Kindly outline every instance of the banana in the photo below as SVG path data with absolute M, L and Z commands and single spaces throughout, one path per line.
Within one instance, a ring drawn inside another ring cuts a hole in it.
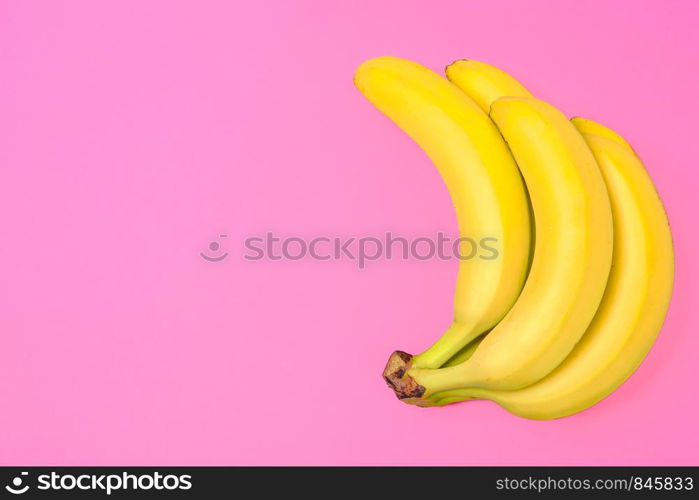
M 516 390 L 540 381 L 565 359 L 588 327 L 600 303 L 609 274 L 612 252 L 612 219 L 610 203 L 605 184 L 595 158 L 579 132 L 565 116 L 552 106 L 542 101 L 526 97 L 503 97 L 492 103 L 490 114 L 515 156 L 528 188 L 534 214 L 536 241 L 532 265 L 525 287 L 510 312 L 486 337 L 470 359 L 460 364 L 440 369 L 415 368 L 408 359 L 394 360 L 393 368 L 401 375 L 402 384 L 393 384 L 397 397 L 416 405 L 438 392 L 474 387 L 496 390 Z
M 445 72 L 448 79 L 475 101 L 485 112 L 489 114 L 491 104 L 497 99 L 504 96 L 527 97 L 533 97 L 531 93 L 517 80 L 504 71 L 494 66 L 478 61 L 461 59 L 447 66 Z
M 510 392 L 492 391 L 476 388 L 449 391 L 433 395 L 434 404 L 439 406 L 467 399 L 484 398 L 494 401 L 512 413 L 526 418 L 549 419 L 564 417 L 581 411 L 597 403 L 619 387 L 636 369 L 652 346 L 661 328 L 669 305 L 673 287 L 674 261 L 671 233 L 665 212 L 651 180 L 639 159 L 623 138 L 620 142 L 615 136 L 583 134 L 600 165 L 610 196 L 614 221 L 614 247 L 612 268 L 606 291 L 596 315 L 582 339 L 564 362 L 540 382 L 520 390 Z M 582 129 L 607 128 L 586 120 Z M 574 120 L 576 127 L 582 122 Z
M 454 321 L 440 339 L 426 351 L 414 357 L 398 352 L 393 354 L 385 375 L 386 379 L 400 384 L 394 374 L 404 359 L 411 359 L 413 367 L 439 367 L 472 340 L 501 320 L 515 301 L 524 285 L 529 258 L 531 225 L 525 188 L 515 162 L 496 127 L 475 103 L 447 80 L 417 63 L 392 57 L 381 57 L 364 62 L 356 71 L 354 82 L 360 92 L 410 136 L 425 152 L 434 163 L 446 184 L 456 211 L 460 234 L 474 238 L 493 237 L 497 242 L 498 258 L 491 260 L 477 258 L 460 260 L 454 300 Z

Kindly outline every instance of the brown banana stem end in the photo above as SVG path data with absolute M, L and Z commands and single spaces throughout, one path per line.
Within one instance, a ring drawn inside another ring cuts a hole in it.
M 403 400 L 411 398 L 421 398 L 425 392 L 425 388 L 417 383 L 414 379 L 407 374 L 413 356 L 402 351 L 394 351 L 391 355 L 383 372 L 383 377 L 387 384 L 394 392 L 399 399 Z

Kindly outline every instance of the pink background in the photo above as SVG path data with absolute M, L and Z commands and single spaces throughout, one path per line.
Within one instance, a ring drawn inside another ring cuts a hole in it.
M 0 335 L 0 464 L 699 464 L 698 334 L 697 137 L 699 71 L 698 3 L 687 1 L 292 2 L 112 1 L 15 2 L 0 1 Z M 643 156 L 665 202 L 674 232 L 677 256 L 676 289 L 670 313 L 658 343 L 635 376 L 614 395 L 589 411 L 560 421 L 536 422 L 515 418 L 488 401 L 428 410 L 399 404 L 379 376 L 389 352 L 398 347 L 414 353 L 427 346 L 449 323 L 456 262 L 374 262 L 361 272 L 353 262 L 250 262 L 243 259 L 243 237 L 271 231 L 288 235 L 422 234 L 456 230 L 448 194 L 433 166 L 413 143 L 369 105 L 352 86 L 353 69 L 364 59 L 395 54 L 439 69 L 456 58 L 473 58 L 500 65 L 565 112 L 599 120 L 621 131 Z M 223 246 L 231 255 L 221 263 L 206 263 L 198 255 L 220 233 L 230 234 Z

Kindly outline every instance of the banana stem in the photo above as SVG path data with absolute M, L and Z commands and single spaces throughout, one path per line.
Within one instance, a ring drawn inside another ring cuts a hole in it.
M 395 351 L 390 357 L 383 373 L 383 376 L 388 385 L 395 393 L 398 398 L 406 402 L 411 403 L 413 399 L 416 404 L 422 405 L 429 400 L 419 399 L 424 392 L 424 388 L 415 382 L 410 376 L 406 374 L 409 369 L 413 367 L 417 356 L 414 357 L 402 351 Z M 469 359 L 485 337 L 485 333 L 467 344 L 445 363 L 444 366 L 453 366 Z M 435 402 L 438 398 L 433 399 Z
M 458 365 L 467 360 L 471 357 L 477 348 L 484 339 L 487 334 L 487 332 L 478 337 L 474 340 L 469 343 L 448 360 L 447 362 L 442 365 L 442 367 L 446 367 Z
M 414 356 L 410 367 L 415 368 L 436 369 L 442 366 L 472 341 L 479 336 L 482 332 L 455 321 L 450 326 L 446 331 L 432 346 L 422 353 Z
M 402 351 L 396 351 L 390 356 L 383 373 L 383 378 L 399 399 L 404 400 L 412 398 L 421 398 L 425 391 L 425 388 L 416 383 L 410 376 L 406 374 L 411 367 L 411 363 L 413 356 Z

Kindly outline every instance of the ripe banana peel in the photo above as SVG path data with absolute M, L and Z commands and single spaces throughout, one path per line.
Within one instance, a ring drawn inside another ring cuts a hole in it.
M 446 68 L 447 79 L 492 119 L 513 154 L 525 182 L 533 216 L 531 250 L 520 255 L 531 259 L 531 267 L 523 288 L 502 319 L 478 332 L 446 334 L 435 345 L 443 354 L 421 365 L 416 358 L 397 350 L 390 358 L 383 375 L 403 402 L 420 406 L 439 406 L 472 399 L 490 399 L 512 413 L 530 419 L 552 419 L 574 414 L 597 403 L 621 385 L 637 368 L 653 344 L 665 318 L 672 292 L 674 261 L 671 235 L 664 209 L 651 180 L 630 144 L 617 132 L 594 121 L 578 117 L 568 120 L 551 105 L 533 98 L 529 91 L 510 75 L 496 67 L 476 61 L 460 59 Z M 454 182 L 450 190 L 453 200 L 462 186 Z M 435 133 L 429 118 L 425 121 L 427 133 Z M 457 209 L 460 222 L 470 217 Z M 463 288 L 475 288 L 474 283 L 462 282 Z
M 529 263 L 531 225 L 525 188 L 514 159 L 494 124 L 476 103 L 443 77 L 416 63 L 392 57 L 382 57 L 367 61 L 357 69 L 354 80 L 356 87 L 367 99 L 405 131 L 428 155 L 441 175 L 451 196 L 456 211 L 460 235 L 477 239 L 484 237 L 495 238 L 499 256 L 495 260 L 471 259 L 460 261 L 454 300 L 454 321 L 438 341 L 423 353 L 411 358 L 414 366 L 433 368 L 439 367 L 471 341 L 502 319 L 517 298 L 523 286 Z

